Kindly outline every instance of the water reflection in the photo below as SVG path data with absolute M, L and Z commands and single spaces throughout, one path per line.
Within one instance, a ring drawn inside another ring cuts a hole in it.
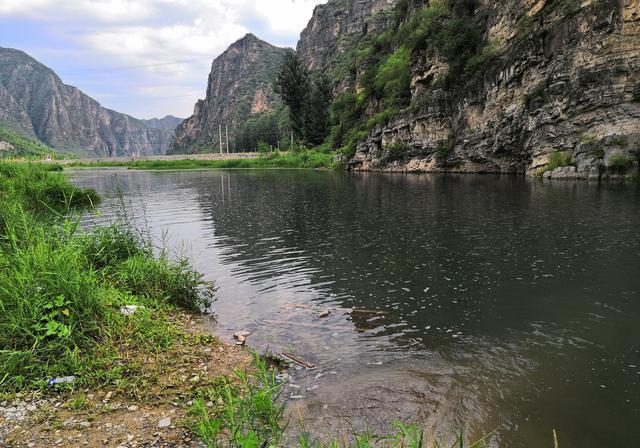
M 499 427 L 499 446 L 548 446 L 553 427 L 570 446 L 605 447 L 640 436 L 634 423 L 640 416 L 640 358 L 637 335 L 640 252 L 640 191 L 637 186 L 604 186 L 573 182 L 544 184 L 515 177 L 481 176 L 415 176 L 270 170 L 262 171 L 140 172 L 116 171 L 76 172 L 75 180 L 104 192 L 121 191 L 141 224 L 147 223 L 156 239 L 193 257 L 199 269 L 217 282 L 220 298 L 214 305 L 221 336 L 242 328 L 252 330 L 251 344 L 262 349 L 294 352 L 319 367 L 312 371 L 295 371 L 287 392 L 293 399 L 292 415 L 302 414 L 310 427 L 340 429 L 418 418 L 443 432 L 462 426 L 474 435 Z M 97 220 L 108 218 L 115 208 L 108 201 Z M 324 319 L 317 315 L 329 308 L 332 313 Z

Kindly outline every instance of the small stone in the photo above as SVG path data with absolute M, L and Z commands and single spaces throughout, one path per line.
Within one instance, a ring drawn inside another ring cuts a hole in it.
M 82 428 L 87 428 L 91 427 L 91 423 L 87 421 L 84 421 L 79 424 Z
M 105 401 L 109 401 L 113 395 L 113 391 L 112 393 L 111 391 L 107 393 L 104 398 Z
M 127 437 L 127 441 L 130 442 L 134 439 L 134 435 L 130 434 L 128 434 Z
M 234 339 L 239 340 L 244 340 L 253 333 L 250 332 L 245 330 L 243 331 L 239 331 L 233 334 Z
M 158 422 L 158 428 L 168 428 L 171 424 L 171 418 L 167 417 L 162 419 Z
M 139 407 L 135 405 L 132 405 L 127 407 L 127 410 L 133 412 L 138 410 L 139 408 Z

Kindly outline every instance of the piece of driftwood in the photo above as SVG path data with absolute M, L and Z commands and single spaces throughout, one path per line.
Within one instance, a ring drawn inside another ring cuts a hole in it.
M 316 366 L 315 364 L 305 361 L 289 353 L 283 353 L 280 355 L 306 368 L 310 369 L 314 369 Z

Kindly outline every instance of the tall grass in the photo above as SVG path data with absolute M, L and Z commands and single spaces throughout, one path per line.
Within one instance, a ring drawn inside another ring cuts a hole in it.
M 132 319 L 122 315 L 120 308 L 126 305 L 140 305 L 152 310 L 175 306 L 197 308 L 213 298 L 213 285 L 204 281 L 185 260 L 173 261 L 164 254 L 154 256 L 151 246 L 132 229 L 121 223 L 89 233 L 81 231 L 75 212 L 100 202 L 95 191 L 81 189 L 69 183 L 65 176 L 45 165 L 0 163 L 0 389 L 14 389 L 29 387 L 41 387 L 52 377 L 74 375 L 80 377 L 79 382 L 98 375 L 87 370 L 99 364 L 96 359 L 104 348 L 127 334 L 132 338 L 157 343 L 169 334 L 160 318 L 152 325 L 154 317 L 148 312 L 142 312 Z
M 162 170 L 177 169 L 226 169 L 239 168 L 243 169 L 258 168 L 300 168 L 309 169 L 330 168 L 334 166 L 332 153 L 310 150 L 295 152 L 277 152 L 262 154 L 258 157 L 253 159 L 209 160 L 197 160 L 193 159 L 173 160 L 138 161 L 116 161 L 77 163 L 66 165 L 74 167 L 126 167 L 134 169 Z

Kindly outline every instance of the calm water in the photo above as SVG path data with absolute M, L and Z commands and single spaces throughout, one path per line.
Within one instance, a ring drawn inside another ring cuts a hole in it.
M 545 184 L 516 177 L 358 174 L 281 170 L 243 171 L 140 172 L 107 170 L 75 172 L 72 178 L 105 194 L 121 188 L 138 221 L 147 223 L 155 236 L 177 251 L 191 256 L 200 270 L 216 281 L 220 293 L 213 307 L 218 319 L 217 333 L 227 337 L 240 328 L 255 332 L 248 340 L 254 348 L 291 352 L 319 366 L 313 370 L 293 370 L 286 390 L 294 422 L 303 417 L 307 428 L 319 431 L 378 428 L 395 419 L 419 421 L 447 436 L 451 428 L 464 428 L 473 437 L 498 428 L 493 447 L 552 447 L 552 428 L 558 431 L 561 446 L 586 448 L 633 445 L 640 437 L 640 190 L 637 185 Z M 110 202 L 103 206 L 103 220 L 112 214 Z M 317 313 L 330 308 L 330 317 L 321 320 Z

